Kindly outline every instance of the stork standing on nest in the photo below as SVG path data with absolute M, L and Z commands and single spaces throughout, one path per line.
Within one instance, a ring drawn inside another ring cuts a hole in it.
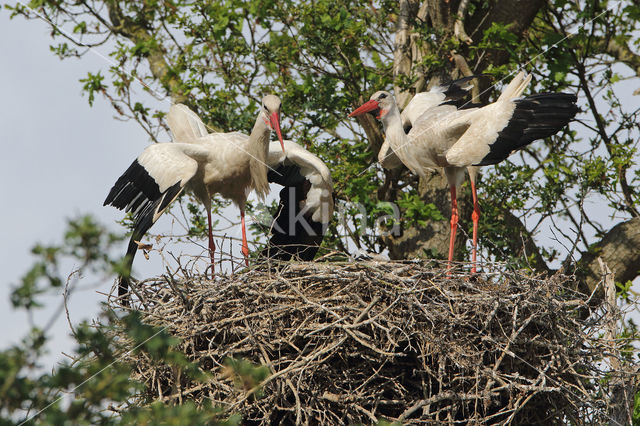
M 242 225 L 242 252 L 248 265 L 248 246 L 246 238 L 245 207 L 248 194 L 253 190 L 263 199 L 269 191 L 266 162 L 269 150 L 271 131 L 275 129 L 283 151 L 284 147 L 280 126 L 281 100 L 276 96 L 267 94 L 264 98 L 250 137 L 238 132 L 209 134 L 192 143 L 159 143 L 147 147 L 118 180 L 109 193 L 104 203 L 133 214 L 135 226 L 128 245 L 126 257 L 126 270 L 119 282 L 119 296 L 126 294 L 133 260 L 138 247 L 138 243 L 151 226 L 184 189 L 190 190 L 205 207 L 207 214 L 209 236 L 209 251 L 213 273 L 215 247 L 212 234 L 211 203 L 213 195 L 217 193 L 233 202 L 239 207 Z
M 576 95 L 564 93 L 543 93 L 520 98 L 532 78 L 521 71 L 505 89 L 496 102 L 483 106 L 459 104 L 457 102 L 471 86 L 466 85 L 470 78 L 461 79 L 448 86 L 436 88 L 427 93 L 416 95 L 401 115 L 394 98 L 389 92 L 379 91 L 373 94 L 369 100 L 351 113 L 350 117 L 371 113 L 382 122 L 385 132 L 385 140 L 378 157 L 381 165 L 386 168 L 395 168 L 403 164 L 414 173 L 424 177 L 429 170 L 443 167 L 450 188 L 452 208 L 448 266 L 450 271 L 458 220 L 456 187 L 463 181 L 465 168 L 469 168 L 474 208 L 472 217 L 473 233 L 472 274 L 476 272 L 477 229 L 480 212 L 478 206 L 475 182 L 478 166 L 496 164 L 506 159 L 512 152 L 525 146 L 538 139 L 549 137 L 565 127 L 578 111 Z
M 311 262 L 317 253 L 334 209 L 332 179 L 328 168 L 320 158 L 293 141 L 283 140 L 284 151 L 277 142 L 270 142 L 266 162 L 269 169 L 267 176 L 268 182 L 283 186 L 279 194 L 279 205 L 271 227 L 272 234 L 263 253 L 267 258 L 282 260 L 298 259 Z M 199 143 L 202 137 L 209 137 L 206 127 L 198 115 L 182 104 L 172 106 L 167 116 L 167 122 L 176 142 Z

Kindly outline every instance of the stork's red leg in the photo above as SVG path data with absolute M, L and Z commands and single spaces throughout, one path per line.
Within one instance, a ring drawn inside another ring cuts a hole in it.
M 448 264 L 447 273 L 450 277 L 451 264 L 452 258 L 453 260 L 454 245 L 456 237 L 458 221 L 458 212 L 456 190 L 456 186 L 451 184 L 450 188 L 452 211 L 451 218 L 450 225 L 451 223 L 450 243 L 449 247 Z
M 242 252 L 245 258 L 245 262 L 247 267 L 249 266 L 249 262 L 248 258 L 249 256 L 249 252 L 247 240 L 246 235 L 245 214 L 244 209 L 241 209 L 241 213 L 242 233 Z
M 476 188 L 475 184 L 474 179 L 471 179 L 471 183 L 473 202 L 473 211 L 472 215 L 473 225 L 473 236 L 472 259 L 472 267 L 471 272 L 472 274 L 476 273 L 476 260 L 477 240 L 478 224 L 480 215 L 480 211 L 478 205 Z
M 213 240 L 212 227 L 212 221 L 210 209 L 207 209 L 208 230 L 209 246 L 209 251 L 211 263 L 211 273 L 213 279 L 214 271 L 214 257 L 215 245 Z

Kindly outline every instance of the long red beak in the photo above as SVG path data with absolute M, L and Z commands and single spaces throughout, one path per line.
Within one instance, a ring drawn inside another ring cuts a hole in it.
M 282 150 L 284 153 L 285 151 L 284 144 L 281 132 L 278 114 L 277 112 L 273 112 L 270 118 L 272 130 L 273 129 L 276 131 L 278 138 L 281 144 Z
M 349 117 L 352 117 L 361 115 L 375 110 L 379 108 L 379 103 L 375 100 L 369 100 L 358 108 L 349 114 Z

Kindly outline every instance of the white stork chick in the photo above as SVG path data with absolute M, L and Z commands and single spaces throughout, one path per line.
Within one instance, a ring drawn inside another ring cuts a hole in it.
M 263 254 L 271 259 L 286 260 L 296 258 L 305 261 L 312 261 L 318 250 L 334 209 L 332 179 L 328 168 L 318 157 L 293 141 L 284 140 L 284 150 L 275 142 L 270 143 L 266 162 L 269 168 L 267 178 L 270 183 L 276 183 L 283 186 L 280 192 L 279 205 L 276 215 L 271 227 L 272 235 Z M 170 109 L 167 120 L 175 141 L 197 144 L 204 137 L 214 137 L 216 133 L 208 134 L 205 125 L 198 116 L 185 105 L 177 104 Z M 241 134 L 237 137 L 248 137 Z
M 198 139 L 197 143 L 159 143 L 147 147 L 118 180 L 109 193 L 104 203 L 133 214 L 135 224 L 126 255 L 126 272 L 120 277 L 119 296 L 126 294 L 133 260 L 138 247 L 137 243 L 159 217 L 184 189 L 189 189 L 206 208 L 209 231 L 209 250 L 213 272 L 215 246 L 213 240 L 211 214 L 211 199 L 217 193 L 235 203 L 240 209 L 243 236 L 242 251 L 247 262 L 249 252 L 246 237 L 246 231 L 244 215 L 247 196 L 253 190 L 263 199 L 269 191 L 266 163 L 269 149 L 271 131 L 275 130 L 284 151 L 284 145 L 280 128 L 280 118 L 281 100 L 276 96 L 267 94 L 264 98 L 250 137 L 238 132 L 207 135 Z
M 458 99 L 469 88 L 460 85 L 467 82 L 469 78 L 459 80 L 447 88 L 437 88 L 428 93 L 418 95 L 407 107 L 408 111 L 402 117 L 392 95 L 384 90 L 373 94 L 370 100 L 352 112 L 349 117 L 372 112 L 383 124 L 386 139 L 379 154 L 379 162 L 386 168 L 393 168 L 403 164 L 416 174 L 423 176 L 434 168 L 443 167 L 450 187 L 452 208 L 448 268 L 450 270 L 458 221 L 456 187 L 464 179 L 464 168 L 470 168 L 470 174 L 474 206 L 473 217 L 473 243 L 472 274 L 475 269 L 479 211 L 475 184 L 476 166 L 495 164 L 504 160 L 515 150 L 522 148 L 535 140 L 551 136 L 566 126 L 578 111 L 575 94 L 557 93 L 545 93 L 520 98 L 532 78 L 520 72 L 510 83 L 495 102 L 482 107 L 460 108 L 450 101 Z

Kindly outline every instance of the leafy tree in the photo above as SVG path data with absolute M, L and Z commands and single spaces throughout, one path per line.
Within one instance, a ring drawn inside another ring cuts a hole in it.
M 110 101 L 118 115 L 136 120 L 156 141 L 169 105 L 152 99 L 184 102 L 196 110 L 213 129 L 249 131 L 260 94 L 271 91 L 281 96 L 287 118 L 284 124 L 285 134 L 319 154 L 331 167 L 339 201 L 363 204 L 367 213 L 349 204 L 342 210 L 346 220 L 332 226 L 327 245 L 343 249 L 353 246 L 379 252 L 388 249 L 392 258 L 447 255 L 449 205 L 446 184 L 438 172 L 421 181 L 406 170 L 386 172 L 374 163 L 384 136 L 378 123 L 367 115 L 356 121 L 345 116 L 377 89 L 392 87 L 401 107 L 415 94 L 444 79 L 483 73 L 495 79 L 480 79 L 474 95 L 484 102 L 493 99 L 510 73 L 523 66 L 533 74 L 532 92 L 569 90 L 578 93 L 583 111 L 563 133 L 532 145 L 499 166 L 484 168 L 481 187 L 481 243 L 485 258 L 510 261 L 546 273 L 559 264 L 579 274 L 587 289 L 593 289 L 601 274 L 595 260 L 601 255 L 622 283 L 634 279 L 640 271 L 638 132 L 638 106 L 622 96 L 640 73 L 640 56 L 636 53 L 640 7 L 637 1 L 512 1 L 458 0 L 344 1 L 320 0 L 316 2 L 239 0 L 203 2 L 179 1 L 120 2 L 110 1 L 34 1 L 9 7 L 13 15 L 44 19 L 52 26 L 52 51 L 63 59 L 83 56 L 92 48 L 108 50 L 113 62 L 107 74 L 92 70 L 82 82 L 90 104 L 100 95 Z M 372 226 L 387 210 L 387 201 L 399 204 L 403 219 L 400 235 L 382 235 L 383 227 Z M 461 204 L 464 227 L 469 231 L 470 192 L 465 183 Z M 564 250 L 540 241 L 539 232 L 551 228 Z M 466 259 L 465 234 L 460 233 L 456 258 Z M 141 85 L 147 93 L 138 96 L 133 90 Z
M 132 365 L 127 364 L 123 355 L 130 351 L 143 354 L 150 359 L 179 370 L 184 380 L 206 381 L 208 376 L 198 365 L 188 360 L 183 352 L 175 348 L 180 342 L 165 329 L 148 325 L 142 322 L 141 315 L 135 311 L 125 314 L 117 313 L 104 305 L 100 321 L 82 323 L 72 329 L 77 346 L 70 360 L 62 362 L 51 372 L 43 372 L 40 360 L 46 350 L 51 322 L 41 327 L 35 325 L 21 343 L 0 351 L 0 424 L 116 424 L 123 422 L 130 424 L 202 424 L 231 426 L 239 423 L 240 416 L 224 416 L 221 409 L 212 405 L 197 405 L 188 401 L 178 406 L 170 406 L 156 400 L 157 395 L 145 394 L 143 384 L 131 379 Z M 65 293 L 71 292 L 82 274 L 112 273 L 118 262 L 107 255 L 111 243 L 120 240 L 88 216 L 69 221 L 62 245 L 56 246 L 36 246 L 33 251 L 38 259 L 10 294 L 13 307 L 31 312 L 43 306 L 42 297 L 65 286 Z M 260 382 L 265 376 L 264 367 L 257 367 L 243 360 L 228 360 L 230 377 L 238 384 Z M 69 258 L 81 266 L 66 279 L 57 266 Z M 114 327 L 119 327 L 120 333 L 114 333 Z
M 592 291 L 602 276 L 596 259 L 600 256 L 616 275 L 623 298 L 629 297 L 629 283 L 640 274 L 640 172 L 638 152 L 640 106 L 629 94 L 640 75 L 639 1 L 497 0 L 340 0 L 295 1 L 291 0 L 163 1 L 34 1 L 7 6 L 14 16 L 44 19 L 51 27 L 52 51 L 62 59 L 81 57 L 94 48 L 107 53 L 113 62 L 106 73 L 91 69 L 82 83 L 90 104 L 104 97 L 120 117 L 136 120 L 155 142 L 166 127 L 163 118 L 169 106 L 164 100 L 189 104 L 213 130 L 249 130 L 262 93 L 278 93 L 285 107 L 284 134 L 317 153 L 330 166 L 345 220 L 333 222 L 325 245 L 345 250 L 355 247 L 378 252 L 387 250 L 392 258 L 447 255 L 449 199 L 445 180 L 437 173 L 420 180 L 405 170 L 383 171 L 375 162 L 384 137 L 380 125 L 372 118 L 347 119 L 347 114 L 377 90 L 392 87 L 401 107 L 415 94 L 445 80 L 473 74 L 489 74 L 494 80 L 479 79 L 473 97 L 482 101 L 493 100 L 516 69 L 524 66 L 533 76 L 531 92 L 566 91 L 577 92 L 583 112 L 563 133 L 533 144 L 498 166 L 484 168 L 479 187 L 482 213 L 480 243 L 485 258 L 529 267 L 536 272 L 551 272 L 559 266 L 578 275 L 585 290 Z M 464 242 L 470 232 L 470 192 L 466 183 L 460 196 L 462 226 L 456 259 L 468 258 Z M 374 228 L 377 218 L 390 213 L 390 201 L 399 206 L 402 218 L 399 235 L 384 235 L 386 222 Z M 13 294 L 16 305 L 31 308 L 38 287 L 33 282 Z M 30 272 L 36 277 L 48 277 L 55 266 L 44 262 Z M 17 348 L 5 364 L 25 365 L 24 356 Z M 545 243 L 539 233 L 551 229 L 557 244 Z M 55 256 L 55 248 L 39 248 L 39 256 Z M 28 345 L 37 350 L 37 334 Z M 91 260 L 103 254 L 85 253 Z M 60 285 L 53 274 L 51 285 Z

